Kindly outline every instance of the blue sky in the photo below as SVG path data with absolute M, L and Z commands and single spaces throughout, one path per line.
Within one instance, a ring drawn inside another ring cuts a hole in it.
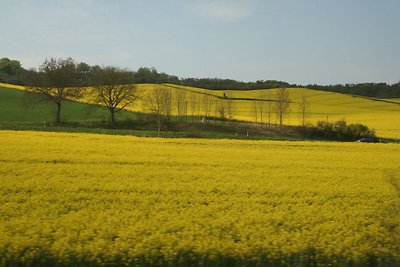
M 145 1 L 125 0 L 17 0 L 0 0 L 0 56 L 20 60 L 24 67 L 38 67 L 46 57 L 72 57 L 77 61 L 92 64 L 121 66 L 134 70 L 140 67 L 154 67 L 159 71 L 183 77 L 215 77 L 249 81 L 273 79 L 302 84 L 315 83 L 324 84 L 370 82 L 383 82 L 392 83 L 400 81 L 400 0 L 253 0 L 243 1 L 233 0 L 209 1 L 149 0 Z

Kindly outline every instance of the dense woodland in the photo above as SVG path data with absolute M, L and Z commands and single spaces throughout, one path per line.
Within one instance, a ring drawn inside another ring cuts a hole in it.
M 261 80 L 254 82 L 243 82 L 230 79 L 208 78 L 180 78 L 176 76 L 158 72 L 155 68 L 140 68 L 136 71 L 129 71 L 130 75 L 129 80 L 132 83 L 169 83 L 211 89 L 249 90 L 275 88 L 300 87 L 305 87 L 313 89 L 343 93 L 380 98 L 389 98 L 400 97 L 400 81 L 394 84 L 380 83 L 371 83 L 324 85 L 311 84 L 307 85 L 290 84 L 282 81 L 268 80 Z M 11 60 L 3 57 L 0 61 L 0 82 L 23 85 L 26 85 L 26 77 L 29 71 L 23 68 L 21 64 L 18 60 Z M 77 66 L 82 78 L 81 85 L 89 85 L 95 72 L 101 68 L 98 64 L 92 66 L 86 63 L 81 62 Z

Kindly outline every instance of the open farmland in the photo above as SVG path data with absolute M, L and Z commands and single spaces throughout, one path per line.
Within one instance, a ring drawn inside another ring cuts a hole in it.
M 386 100 L 374 99 L 337 93 L 301 88 L 290 88 L 291 112 L 284 118 L 284 124 L 289 125 L 301 125 L 300 118 L 301 116 L 299 104 L 303 94 L 306 95 L 309 106 L 309 114 L 306 120 L 311 123 L 315 123 L 322 120 L 336 121 L 344 118 L 350 123 L 359 123 L 364 124 L 371 128 L 375 129 L 378 136 L 383 137 L 400 139 L 400 102 L 397 103 L 398 99 Z M 265 103 L 271 103 L 271 111 L 273 114 L 273 104 L 275 99 L 276 89 L 238 91 L 240 90 L 210 90 L 185 86 L 169 85 L 139 84 L 137 86 L 141 96 L 141 100 L 126 108 L 130 111 L 147 112 L 143 102 L 145 97 L 148 92 L 158 86 L 171 90 L 172 96 L 172 114 L 177 115 L 176 103 L 175 98 L 178 92 L 186 92 L 185 98 L 186 108 L 186 115 L 204 116 L 204 101 L 210 101 L 210 115 L 217 117 L 219 116 L 217 109 L 218 103 L 230 101 L 232 104 L 232 118 L 246 121 L 255 122 L 256 119 L 253 112 L 256 100 L 273 100 Z M 23 87 L 4 84 L 0 84 L 0 86 L 7 87 L 13 89 L 23 90 Z M 277 123 L 276 115 L 271 114 L 271 123 Z M 91 102 L 89 97 L 79 101 Z M 257 122 L 262 121 L 259 113 L 257 117 Z M 87 109 L 83 115 L 89 118 Z M 263 123 L 266 123 L 266 116 L 264 113 Z M 108 118 L 107 114 L 102 116 L 102 119 Z M 222 99 L 225 93 L 228 99 Z M 42 117 L 50 118 L 48 114 Z M 192 111 L 192 103 L 195 103 Z
M 143 138 L 99 135 L 34 132 L 0 131 L 0 266 L 28 265 L 43 266 L 116 266 L 312 266 L 397 266 L 400 262 L 400 169 L 398 163 L 400 156 L 400 146 L 395 144 L 370 144 L 348 143 L 171 139 Z

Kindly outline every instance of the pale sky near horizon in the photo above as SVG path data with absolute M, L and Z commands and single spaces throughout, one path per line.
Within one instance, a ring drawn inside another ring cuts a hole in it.
M 250 0 L 246 1 L 232 0 L 186 0 L 142 0 L 109 0 L 0 0 L 0 56 L 19 60 L 25 68 L 38 67 L 47 57 L 71 57 L 78 62 L 103 65 L 112 65 L 136 70 L 140 67 L 155 67 L 158 71 L 181 77 L 208 77 L 229 78 L 243 81 L 278 80 L 301 84 L 317 83 L 325 84 L 369 82 L 383 82 L 392 83 L 400 81 L 400 0 L 264 0 Z

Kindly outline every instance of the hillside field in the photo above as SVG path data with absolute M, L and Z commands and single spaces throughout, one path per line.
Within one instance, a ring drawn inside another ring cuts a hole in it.
M 337 93 L 300 88 L 290 88 L 291 110 L 290 114 L 284 119 L 284 124 L 289 125 L 300 125 L 300 109 L 299 105 L 302 95 L 305 94 L 310 104 L 307 122 L 312 123 L 322 120 L 336 121 L 344 118 L 349 123 L 360 123 L 365 124 L 369 127 L 375 129 L 378 136 L 383 137 L 400 139 L 400 102 L 397 103 L 398 99 L 388 100 L 373 99 Z M 143 100 L 148 92 L 158 86 L 171 90 L 172 94 L 172 114 L 177 115 L 175 99 L 178 91 L 182 91 L 186 92 L 187 115 L 193 115 L 199 117 L 204 116 L 203 104 L 205 96 L 209 96 L 211 115 L 217 117 L 218 113 L 216 107 L 219 103 L 228 101 L 232 103 L 232 118 L 234 119 L 255 122 L 254 110 L 255 100 L 271 100 L 264 103 L 271 103 L 272 110 L 277 89 L 240 91 L 230 90 L 209 90 L 198 88 L 173 85 L 167 85 L 141 84 L 137 86 Z M 127 107 L 128 110 L 138 112 L 146 112 L 143 101 L 139 100 L 134 105 Z M 12 88 L 8 90 L 19 91 L 24 89 L 23 87 L 4 84 L 0 84 L 0 86 Z M 97 119 L 109 119 L 105 110 L 92 118 Z M 274 125 L 278 121 L 273 113 L 270 120 Z M 0 91 L 0 100 L 5 98 L 4 93 L 5 88 Z M 72 119 L 67 110 L 64 117 L 67 119 Z M 191 102 L 195 102 L 194 112 L 191 111 Z M 257 123 L 261 121 L 260 115 L 257 116 Z M 266 114 L 263 118 L 263 123 L 266 123 Z M 91 103 L 91 99 L 86 99 L 85 102 Z M 43 116 L 50 119 L 48 114 Z M 224 93 L 227 99 L 223 99 Z M 3 106 L 3 109 L 8 109 Z M 88 114 L 84 112 L 81 114 Z
M 10 124 L 17 125 L 23 123 L 39 123 L 48 124 L 54 120 L 54 115 L 55 109 L 54 104 L 47 102 L 39 101 L 34 98 L 26 98 L 23 91 L 19 88 L 8 88 L 0 87 L 0 124 Z M 64 121 L 84 122 L 85 121 L 96 121 L 107 120 L 109 116 L 108 111 L 104 108 L 92 108 L 85 103 L 81 103 L 72 101 L 66 101 L 63 106 L 62 117 Z M 119 119 L 134 119 L 135 117 L 133 113 L 124 111 L 116 116 Z
M 291 111 L 284 123 L 290 125 L 300 125 L 300 110 L 299 103 L 303 94 L 306 95 L 307 99 L 310 103 L 310 113 L 307 120 L 311 123 L 315 123 L 320 120 L 336 121 L 344 118 L 350 123 L 361 123 L 375 129 L 378 135 L 383 137 L 400 138 L 400 104 L 384 102 L 379 99 L 370 99 L 362 97 L 324 91 L 315 90 L 303 88 L 290 88 Z M 234 109 L 233 118 L 248 121 L 256 121 L 253 113 L 254 103 L 253 99 L 275 100 L 276 89 L 240 91 L 232 90 L 209 90 L 191 87 L 177 86 L 173 85 L 174 88 L 180 87 L 185 90 L 202 94 L 208 94 L 221 97 L 225 94 L 229 98 L 246 98 L 250 100 L 233 100 Z M 272 116 L 272 122 L 277 123 L 275 116 Z M 258 121 L 260 121 L 260 115 L 258 115 Z M 399 101 L 395 98 L 393 102 Z M 217 97 L 213 99 L 217 102 Z M 266 119 L 264 115 L 264 124 Z
M 257 141 L 190 139 L 164 139 L 82 134 L 17 131 L 0 131 L 0 256 L 0 266 L 255 266 L 398 266 L 400 262 L 400 169 L 398 164 L 400 149 L 398 144 L 377 144 L 313 142 Z

